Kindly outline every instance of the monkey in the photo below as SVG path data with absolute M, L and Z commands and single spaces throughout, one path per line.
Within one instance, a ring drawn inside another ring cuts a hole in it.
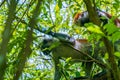
M 89 18 L 89 16 L 88 11 L 85 11 L 81 13 L 76 13 L 74 17 L 74 20 L 73 20 L 75 24 L 79 25 L 80 26 L 85 26 L 85 23 L 87 23 L 91 22 Z M 108 20 L 112 18 L 112 16 L 108 13 L 99 9 L 96 10 L 96 11 L 98 15 L 98 16 L 103 24 L 104 25 L 108 23 Z M 119 28 L 120 28 L 120 20 L 117 18 L 116 18 L 113 20 L 115 25 Z
M 112 19 L 114 24 L 114 26 L 115 24 L 118 29 L 119 31 L 120 25 L 120 20 L 117 18 L 113 18 L 113 16 L 106 12 L 99 9 L 96 10 L 96 11 L 99 18 L 102 24 L 102 29 L 105 29 L 103 27 L 107 24 L 108 24 L 110 19 Z M 85 24 L 91 22 L 89 18 L 89 16 L 88 11 L 85 11 L 81 13 L 78 13 L 74 16 L 74 20 L 73 20 L 75 24 L 82 27 L 83 25 L 85 28 Z M 116 41 L 115 41 L 113 45 L 114 51 L 116 51 L 120 52 L 118 48 L 120 40 Z M 101 30 L 105 33 L 106 36 L 112 36 L 112 34 L 108 34 L 106 31 L 106 28 L 105 30 Z M 118 59 L 118 67 L 119 65 L 120 59 Z M 103 73 L 102 71 L 100 74 Z M 103 80 L 102 78 L 101 80 Z M 104 80 L 106 80 L 105 78 Z M 110 42 L 111 42 L 111 41 L 110 40 Z M 106 73 L 105 74 L 106 76 Z M 111 72 L 111 74 L 112 74 L 112 73 Z M 97 75 L 96 74 L 96 76 L 97 76 Z M 96 79 L 95 78 L 95 80 L 96 80 Z
M 51 52 L 54 63 L 55 67 L 54 80 L 60 80 L 61 76 L 61 74 L 58 64 L 61 62 L 58 60 L 62 58 L 60 57 L 67 58 L 71 57 L 71 58 L 74 63 L 79 62 L 81 62 L 85 60 L 86 61 L 88 61 L 87 68 L 85 71 L 86 72 L 86 76 L 90 76 L 91 66 L 89 66 L 89 63 L 90 57 L 87 56 L 90 55 L 91 55 L 92 51 L 92 45 L 87 41 L 89 40 L 83 39 L 75 39 L 71 37 L 69 37 L 68 42 L 66 40 L 62 40 L 62 41 L 58 39 L 54 38 L 48 39 L 44 39 L 42 43 L 43 43 L 41 47 L 42 52 L 46 55 L 50 55 Z M 96 53 L 98 53 L 98 49 L 99 50 L 101 49 L 102 49 L 102 52 L 100 53 L 104 53 L 107 51 L 103 51 L 105 50 L 101 48 L 99 49 L 98 48 L 98 46 L 95 50 Z M 69 39 L 73 39 L 71 43 L 69 40 Z M 64 34 L 64 38 L 65 36 L 67 37 L 69 36 L 65 35 Z

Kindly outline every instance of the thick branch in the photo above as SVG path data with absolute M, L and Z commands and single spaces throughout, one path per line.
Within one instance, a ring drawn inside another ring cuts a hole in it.
M 25 43 L 24 41 L 25 44 L 21 52 L 20 54 L 19 52 L 18 59 L 18 63 L 15 68 L 16 68 L 13 80 L 19 80 L 19 78 L 22 73 L 23 69 L 25 65 L 26 60 L 27 62 L 27 58 L 29 58 L 29 57 L 32 52 L 31 47 L 30 47 L 32 44 L 33 38 L 32 33 L 33 35 L 33 30 L 37 21 L 37 19 L 40 13 L 40 8 L 42 0 L 37 0 L 38 2 L 35 9 L 34 9 L 32 17 L 29 22 L 28 24 L 29 26 L 27 27 L 29 27 L 26 38 Z
M 5 24 L 6 24 L 5 27 L 2 37 L 2 42 L 0 48 L 0 80 L 3 80 L 4 72 L 5 74 L 6 64 L 6 58 L 7 60 L 6 55 L 8 46 L 7 48 L 8 44 L 9 41 L 11 36 L 10 35 L 12 23 L 14 19 L 15 15 L 15 13 L 17 2 L 16 0 L 12 0 L 11 2 L 10 0 L 10 5 L 8 5 L 8 17 Z
M 94 6 L 92 6 L 92 4 L 90 0 L 84 0 L 85 3 L 87 8 L 90 20 L 90 21 L 99 26 L 100 26 L 101 22 L 94 8 Z M 93 16 L 94 16 L 94 17 L 93 18 Z

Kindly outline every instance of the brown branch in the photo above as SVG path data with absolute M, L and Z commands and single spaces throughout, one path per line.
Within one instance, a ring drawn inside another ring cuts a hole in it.
M 24 1 L 16 11 L 16 13 L 20 10 L 26 1 L 27 0 L 24 0 Z
M 20 18 L 17 16 L 15 16 L 16 20 L 21 22 L 22 23 L 26 25 L 28 25 L 28 23 L 24 20 Z

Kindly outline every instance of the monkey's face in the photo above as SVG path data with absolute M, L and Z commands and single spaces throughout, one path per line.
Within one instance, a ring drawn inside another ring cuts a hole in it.
M 85 24 L 90 22 L 88 11 L 85 11 L 81 13 L 77 13 L 74 17 L 74 23 L 79 26 L 84 26 Z M 108 14 L 105 12 L 98 9 L 96 12 L 97 12 L 98 16 L 103 24 L 103 25 L 107 24 L 110 17 L 109 14 Z M 94 17 L 94 16 L 93 15 L 93 17 Z
M 79 13 L 76 14 L 74 18 L 74 23 L 79 26 L 84 26 L 85 23 L 89 23 L 90 22 L 89 18 L 88 13 L 86 10 L 85 12 Z

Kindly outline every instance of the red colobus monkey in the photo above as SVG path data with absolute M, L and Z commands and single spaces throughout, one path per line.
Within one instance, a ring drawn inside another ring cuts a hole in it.
M 84 26 L 85 23 L 89 23 L 90 21 L 88 13 L 88 11 L 85 11 L 81 13 L 77 13 L 74 17 L 74 23 L 80 26 Z M 102 11 L 98 9 L 97 8 L 97 13 L 100 18 L 101 22 L 102 20 L 103 25 L 104 25 L 108 23 L 108 20 L 112 18 L 112 16 L 106 12 Z M 115 17 L 114 22 L 117 27 L 120 27 L 120 20 L 117 18 L 116 19 Z
M 46 55 L 50 55 L 51 52 L 52 54 L 52 58 L 54 62 L 55 67 L 54 80 L 60 80 L 60 79 L 62 75 L 60 69 L 61 68 L 57 65 L 60 63 L 59 58 L 60 60 L 63 56 L 63 58 L 67 58 L 71 57 L 73 61 L 77 62 L 75 61 L 79 60 L 83 60 L 88 57 L 83 54 L 79 52 L 79 50 L 84 52 L 82 53 L 87 53 L 91 47 L 91 46 L 87 41 L 86 39 L 75 40 L 74 38 L 74 41 L 70 43 L 68 40 L 66 41 L 67 36 L 68 37 L 67 35 L 66 37 L 64 37 L 65 40 L 62 40 L 62 41 L 58 39 L 53 38 L 51 39 L 44 39 L 42 43 L 43 43 L 41 47 L 42 52 Z M 86 73 L 91 72 L 89 71 L 87 72 L 86 70 Z M 54 47 L 51 46 L 55 45 L 54 46 Z M 91 70 L 90 68 L 89 70 Z
M 84 64 L 85 68 L 85 72 L 87 77 L 90 77 L 91 69 L 92 71 L 91 67 L 92 69 L 92 64 L 94 61 L 94 60 L 92 61 L 90 57 L 90 56 L 92 53 L 92 47 L 91 43 L 90 43 L 85 39 L 74 39 L 74 38 L 64 34 L 60 33 L 53 33 L 55 34 L 51 34 L 56 38 L 46 39 L 44 39 L 41 46 L 41 51 L 42 49 L 43 54 L 47 55 L 51 55 L 54 62 L 55 67 L 54 80 L 60 80 L 61 76 L 62 76 L 60 67 L 57 65 L 60 63 L 60 59 L 63 58 L 67 58 L 71 57 L 71 61 L 74 63 L 78 62 L 82 62 Z M 96 43 L 96 47 L 94 49 L 95 54 L 98 54 L 98 52 L 101 53 L 105 53 L 106 51 L 104 47 L 98 47 L 99 43 Z M 95 56 L 94 57 L 97 61 L 97 56 Z M 99 64 L 97 63 L 97 65 L 101 65 Z M 85 61 L 87 62 L 84 62 Z

